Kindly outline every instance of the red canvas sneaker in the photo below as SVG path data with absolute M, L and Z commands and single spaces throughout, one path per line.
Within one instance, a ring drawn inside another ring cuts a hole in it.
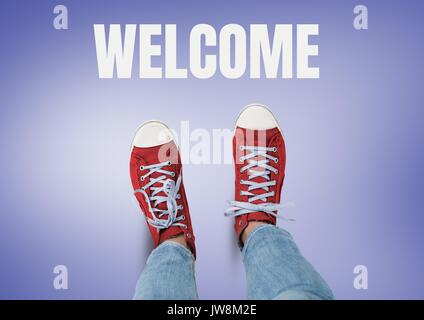
M 133 141 L 130 159 L 130 175 L 135 195 L 146 219 L 155 247 L 167 239 L 183 234 L 187 244 L 195 257 L 196 252 L 194 236 L 191 223 L 189 210 L 182 177 L 182 166 L 179 151 L 172 134 L 168 127 L 159 121 L 150 121 L 143 124 L 138 130 Z
M 235 229 L 238 239 L 250 221 L 260 221 L 276 225 L 277 211 L 280 207 L 280 195 L 283 184 L 285 173 L 286 156 L 285 145 L 282 133 L 275 118 L 269 109 L 262 105 L 254 104 L 246 107 L 242 110 L 237 120 L 233 140 L 233 154 L 235 166 L 235 201 L 229 201 L 231 207 L 227 210 L 226 215 L 235 217 Z

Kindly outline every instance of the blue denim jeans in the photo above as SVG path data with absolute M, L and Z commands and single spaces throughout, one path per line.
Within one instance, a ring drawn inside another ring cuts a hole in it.
M 247 299 L 253 299 L 334 299 L 333 294 L 320 275 L 302 255 L 288 232 L 273 225 L 261 225 L 251 232 L 242 250 L 242 257 L 246 272 L 247 284 Z M 166 241 L 152 251 L 137 284 L 134 299 L 180 299 L 185 300 L 198 299 L 194 270 L 194 259 L 192 253 L 183 246 L 171 241 Z

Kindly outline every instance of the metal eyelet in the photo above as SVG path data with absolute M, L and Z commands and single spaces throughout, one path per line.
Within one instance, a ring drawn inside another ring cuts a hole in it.
M 183 209 L 183 205 L 180 205 L 179 208 L 179 210 L 182 210 Z
M 277 150 L 277 148 L 275 147 L 273 147 L 273 152 L 276 152 Z
M 278 163 L 278 158 L 277 158 L 273 161 L 276 163 Z
M 167 165 L 170 166 L 171 166 L 172 162 L 171 164 L 171 161 L 168 161 Z
M 277 174 L 278 173 L 278 169 L 276 169 L 275 174 Z
M 239 160 L 240 162 L 244 162 L 244 158 L 242 157 L 240 157 Z
M 240 151 L 244 151 L 244 146 L 241 146 L 239 147 Z
M 185 220 L 185 215 L 182 215 L 181 218 L 181 220 Z
M 142 175 L 140 178 L 141 181 L 144 181 L 145 179 L 144 175 L 143 177 Z
M 191 234 L 190 233 L 186 233 L 187 238 L 191 239 Z
M 139 169 L 142 170 L 144 170 L 144 166 L 142 165 L 140 165 Z
M 176 199 L 180 199 L 181 197 L 180 193 L 179 195 L 178 193 L 176 196 Z
M 175 177 L 175 172 L 171 172 L 171 176 L 174 177 Z

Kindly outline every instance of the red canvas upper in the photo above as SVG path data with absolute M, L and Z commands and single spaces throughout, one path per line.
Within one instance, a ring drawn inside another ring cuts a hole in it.
M 141 170 L 141 166 L 156 164 L 163 162 L 164 150 L 168 159 L 172 163 L 165 169 L 176 173 L 174 177 L 168 176 L 165 178 L 177 181 L 179 175 L 182 175 L 182 166 L 179 151 L 173 140 L 163 145 L 148 147 L 138 147 L 134 146 L 130 158 L 130 176 L 134 190 L 140 189 L 148 183 L 150 178 L 157 178 L 163 174 L 156 172 L 152 173 L 148 178 L 143 181 L 139 180 L 142 175 L 146 174 L 147 170 Z M 155 247 L 167 239 L 183 234 L 188 245 L 194 256 L 196 255 L 195 242 L 195 238 L 193 233 L 189 210 L 184 187 L 183 181 L 182 181 L 179 189 L 180 199 L 176 199 L 178 205 L 182 205 L 184 207 L 178 211 L 177 218 L 184 215 L 185 219 L 180 222 L 186 225 L 186 228 L 173 225 L 165 229 L 159 230 L 148 223 L 147 222 Z M 149 203 L 142 193 L 134 193 L 142 211 L 146 217 L 153 218 L 149 209 Z M 158 204 L 157 208 L 165 210 L 167 206 L 166 202 Z M 145 191 L 150 197 L 151 189 L 148 187 Z M 153 206 L 153 201 L 150 201 L 150 205 Z M 160 196 L 166 196 L 162 192 Z M 155 183 L 152 187 L 156 187 Z
M 240 157 L 246 155 L 248 151 L 239 150 L 241 145 L 245 145 L 265 147 L 277 147 L 276 152 L 271 152 L 273 157 L 278 157 L 278 163 L 272 162 L 272 166 L 278 169 L 277 174 L 271 173 L 271 180 L 276 180 L 276 185 L 269 187 L 271 191 L 275 190 L 275 195 L 267 198 L 267 202 L 280 204 L 280 195 L 283 184 L 285 173 L 286 157 L 285 142 L 279 128 L 263 130 L 253 130 L 237 127 L 233 139 L 233 154 L 235 166 L 235 201 L 247 202 L 249 197 L 240 195 L 240 190 L 247 190 L 248 186 L 240 184 L 240 180 L 248 180 L 248 169 L 241 173 L 240 169 L 246 165 L 246 161 L 240 162 Z M 273 216 L 264 212 L 252 212 L 235 217 L 235 230 L 239 239 L 241 234 L 246 227 L 249 221 L 261 221 L 276 225 L 276 218 Z M 267 181 L 262 177 L 257 177 L 251 180 L 259 183 Z M 267 193 L 262 189 L 256 189 L 251 192 L 257 194 Z M 251 202 L 255 204 L 261 204 L 261 199 Z

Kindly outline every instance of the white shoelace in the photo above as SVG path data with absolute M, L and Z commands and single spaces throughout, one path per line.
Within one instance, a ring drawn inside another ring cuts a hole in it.
M 148 170 L 148 172 L 140 177 L 140 180 L 143 181 L 155 172 L 161 173 L 162 175 L 156 178 L 149 177 L 149 182 L 140 189 L 136 189 L 134 193 L 140 193 L 144 195 L 146 201 L 149 205 L 149 209 L 153 218 L 146 217 L 149 224 L 159 230 L 161 229 L 165 229 L 171 226 L 180 226 L 185 228 L 188 226 L 178 221 L 181 221 L 185 219 L 184 215 L 177 217 L 178 210 L 184 209 L 182 205 L 177 205 L 176 199 L 180 199 L 181 196 L 179 192 L 181 181 L 181 175 L 178 177 L 176 182 L 173 180 L 166 177 L 168 176 L 175 177 L 175 172 L 165 170 L 164 167 L 172 165 L 170 161 L 156 164 L 145 166 L 140 166 L 140 171 Z M 157 208 L 159 204 L 163 203 L 166 202 L 166 209 L 165 210 Z M 151 192 L 150 198 L 146 192 L 149 187 Z M 159 186 L 152 186 L 156 184 L 162 184 Z M 165 196 L 158 195 L 162 192 Z M 166 219 L 162 218 L 166 215 Z
M 234 216 L 234 217 L 253 212 L 264 212 L 275 217 L 282 217 L 275 212 L 284 207 L 292 206 L 292 203 L 282 204 L 284 205 L 268 202 L 267 203 L 267 198 L 275 195 L 275 191 L 269 191 L 270 187 L 276 185 L 276 181 L 271 179 L 270 173 L 278 174 L 278 169 L 271 165 L 271 161 L 278 164 L 278 158 L 270 155 L 266 152 L 277 152 L 277 148 L 254 146 L 240 146 L 240 151 L 251 151 L 239 159 L 241 163 L 247 160 L 247 164 L 240 169 L 240 174 L 247 170 L 249 171 L 248 180 L 240 180 L 240 185 L 248 185 L 248 191 L 241 190 L 240 195 L 243 196 L 248 196 L 248 202 L 233 201 L 229 201 L 230 207 L 225 213 L 226 216 Z M 256 194 L 251 192 L 257 189 L 263 189 L 266 193 Z M 267 181 L 261 182 L 251 181 L 258 177 L 262 177 Z M 263 202 L 260 204 L 254 204 L 253 202 L 259 200 Z M 254 158 L 263 158 L 259 160 L 255 160 Z M 292 220 L 286 218 L 282 218 L 286 220 Z

